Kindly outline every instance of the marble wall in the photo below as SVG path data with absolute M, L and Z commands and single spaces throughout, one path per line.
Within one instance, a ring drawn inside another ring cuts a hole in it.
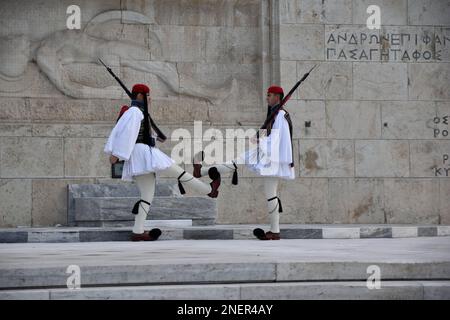
M 303 187 L 311 192 L 298 190 L 298 198 L 307 204 L 312 197 L 314 207 L 307 207 L 312 213 L 300 206 L 289 212 L 289 221 L 344 223 L 450 223 L 449 155 L 450 77 L 450 1 L 390 0 L 357 1 L 347 0 L 281 0 L 279 9 L 280 77 L 283 86 L 288 87 L 316 63 L 317 67 L 289 105 L 296 121 L 300 164 L 298 168 L 300 177 L 293 190 Z M 378 5 L 381 10 L 381 29 L 368 29 L 366 23 L 369 14 L 365 11 L 369 5 Z M 311 121 L 311 127 L 305 127 L 305 121 Z M 286 185 L 286 198 L 289 192 Z
M 297 178 L 279 185 L 284 206 L 281 223 L 450 223 L 450 156 L 449 126 L 450 116 L 450 1 L 408 0 L 246 0 L 77 0 L 81 13 L 81 30 L 68 30 L 66 9 L 73 1 L 19 1 L 0 3 L 0 227 L 49 226 L 67 223 L 67 184 L 110 182 L 110 165 L 102 149 L 120 108 L 128 100 L 96 58 L 104 59 L 126 83 L 147 82 L 152 88 L 152 114 L 169 137 L 179 127 L 193 132 L 193 121 L 202 121 L 203 128 L 257 128 L 265 117 L 264 89 L 272 83 L 280 83 L 287 91 L 313 64 L 318 66 L 287 105 L 294 123 L 294 146 Z M 261 178 L 241 167 L 239 186 L 231 186 L 231 179 L 224 178 L 218 203 L 218 223 L 268 223 Z M 381 30 L 368 30 L 366 7 L 375 3 L 381 7 Z M 159 147 L 169 154 L 177 141 L 169 141 Z

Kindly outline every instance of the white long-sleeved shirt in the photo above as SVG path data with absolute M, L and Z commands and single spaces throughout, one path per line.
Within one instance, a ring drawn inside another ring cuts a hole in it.
M 151 148 L 147 145 L 142 143 L 136 143 L 141 123 L 144 118 L 142 111 L 137 107 L 133 106 L 124 112 L 122 116 L 116 124 L 109 136 L 106 144 L 104 148 L 104 152 L 110 155 L 114 155 L 121 160 L 125 160 L 122 175 L 122 180 L 131 181 L 133 176 L 161 171 L 171 166 L 171 165 L 176 162 L 159 150 L 156 146 Z
M 277 115 L 273 124 L 270 135 L 260 138 L 259 143 L 259 159 L 257 149 L 250 150 L 244 154 L 243 158 L 249 169 L 263 176 L 275 176 L 287 179 L 295 179 L 295 171 L 291 164 L 293 161 L 293 153 L 288 122 L 285 117 L 286 112 L 284 110 L 280 110 Z

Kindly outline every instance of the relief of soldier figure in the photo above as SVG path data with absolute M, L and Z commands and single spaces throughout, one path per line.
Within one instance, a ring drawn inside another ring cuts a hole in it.
M 119 86 L 93 87 L 73 80 L 65 66 L 72 64 L 99 64 L 99 59 L 103 60 L 107 65 L 118 68 L 125 67 L 156 76 L 174 93 L 203 99 L 213 104 L 220 103 L 237 86 L 236 81 L 231 76 L 217 87 L 212 87 L 206 83 L 201 82 L 189 75 L 183 74 L 184 82 L 180 85 L 180 77 L 176 63 L 146 59 L 142 57 L 149 57 L 149 49 L 145 44 L 146 32 L 142 36 L 142 45 L 126 40 L 113 40 L 101 37 L 101 32 L 95 31 L 107 23 L 127 19 L 127 22 L 138 24 L 149 24 L 154 23 L 147 17 L 137 12 L 129 11 L 112 10 L 101 13 L 88 22 L 85 27 L 80 30 L 60 30 L 39 41 L 32 41 L 25 35 L 19 35 L 0 39 L 0 58 L 4 63 L 0 64 L 0 92 L 17 92 L 23 90 L 27 85 L 24 77 L 30 62 L 35 63 L 39 69 L 57 89 L 65 95 L 74 98 L 98 98 L 119 99 L 123 97 L 123 91 Z M 150 35 L 152 50 L 161 50 L 160 46 L 161 40 L 154 32 L 150 31 Z

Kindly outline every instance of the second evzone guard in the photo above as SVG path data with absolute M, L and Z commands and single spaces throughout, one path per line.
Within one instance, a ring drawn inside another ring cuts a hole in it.
M 257 148 L 246 152 L 237 159 L 229 163 L 210 166 L 206 167 L 202 167 L 201 163 L 194 163 L 194 167 L 193 176 L 199 178 L 205 175 L 211 170 L 215 168 L 219 173 L 224 173 L 234 171 L 233 176 L 233 184 L 237 184 L 237 164 L 243 163 L 251 170 L 264 178 L 264 184 L 265 196 L 267 200 L 267 208 L 270 218 L 270 230 L 266 232 L 259 228 L 254 230 L 254 235 L 261 240 L 280 240 L 279 214 L 282 210 L 281 202 L 277 191 L 279 179 L 295 179 L 292 142 L 292 123 L 288 112 L 281 108 L 268 124 L 265 136 L 260 138 Z M 267 95 L 268 109 L 267 118 L 281 102 L 284 96 L 283 88 L 276 86 L 272 86 L 268 88 Z

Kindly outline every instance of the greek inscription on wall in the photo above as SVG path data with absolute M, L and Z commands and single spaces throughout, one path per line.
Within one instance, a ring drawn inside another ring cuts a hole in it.
M 434 138 L 444 138 L 449 136 L 449 124 L 450 116 L 446 115 L 441 117 L 437 116 L 433 118 L 433 122 L 437 127 L 434 128 Z
M 450 171 L 450 167 L 449 154 L 443 154 L 442 159 L 442 166 L 433 168 L 434 170 L 434 174 L 436 177 L 440 176 L 449 177 Z
M 404 62 L 412 62 L 443 61 L 443 56 L 448 55 L 450 44 L 450 35 L 445 33 L 424 30 L 420 32 L 390 33 L 388 32 L 380 34 L 376 31 L 352 32 L 348 32 L 348 30 L 333 30 L 326 34 L 325 56 L 327 60 L 356 61 L 381 61 Z

